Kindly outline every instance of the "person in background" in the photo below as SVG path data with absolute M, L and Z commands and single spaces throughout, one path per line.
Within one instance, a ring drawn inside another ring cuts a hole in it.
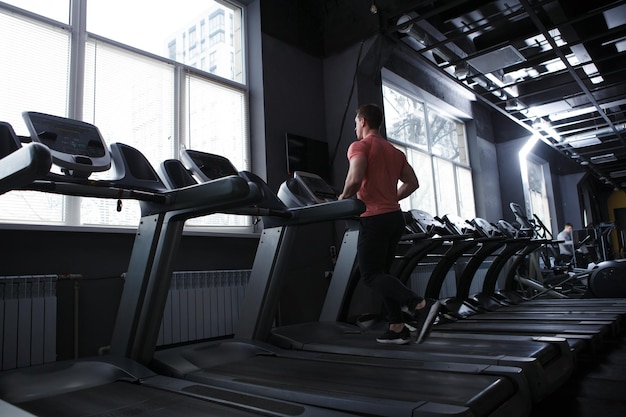
M 563 229 L 558 233 L 557 237 L 559 249 L 560 262 L 565 263 L 569 263 L 574 259 L 575 249 L 572 236 L 573 226 L 570 222 L 566 222 Z
M 403 153 L 382 137 L 379 130 L 383 121 L 383 113 L 379 105 L 367 104 L 358 108 L 355 119 L 355 129 L 357 140 L 349 146 L 347 154 L 349 165 L 343 189 L 338 199 L 357 197 L 365 203 L 366 209 L 361 215 L 358 241 L 357 246 L 358 264 L 364 284 L 382 295 L 389 325 L 387 331 L 376 340 L 380 343 L 395 344 L 408 344 L 411 340 L 410 330 L 405 324 L 405 312 L 411 316 L 417 331 L 416 343 L 421 343 L 428 335 L 437 316 L 440 306 L 440 301 L 421 297 L 389 273 L 396 249 L 405 227 L 405 221 L 399 202 L 418 189 L 419 183 L 414 171 Z

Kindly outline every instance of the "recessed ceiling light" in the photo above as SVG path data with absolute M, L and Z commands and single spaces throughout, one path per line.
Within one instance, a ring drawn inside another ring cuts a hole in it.
M 468 62 L 473 68 L 484 74 L 490 73 L 522 62 L 526 61 L 525 57 L 516 49 L 510 45 L 491 52 L 469 59 Z
M 580 137 L 568 138 L 566 141 L 569 145 L 575 148 L 579 148 L 591 146 L 596 145 L 602 143 L 595 135 L 591 135 L 586 137 Z
M 610 162 L 617 161 L 617 160 L 616 156 L 612 153 L 608 154 L 606 154 L 590 157 L 590 162 L 597 164 Z

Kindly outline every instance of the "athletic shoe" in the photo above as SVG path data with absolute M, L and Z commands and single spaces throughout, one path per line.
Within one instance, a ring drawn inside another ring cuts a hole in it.
M 395 344 L 400 345 L 407 344 L 411 342 L 411 336 L 409 330 L 404 326 L 401 332 L 395 332 L 389 329 L 382 335 L 376 339 L 378 343 L 387 344 Z
M 420 310 L 415 310 L 414 315 L 417 325 L 418 335 L 415 343 L 422 343 L 428 336 L 437 317 L 441 305 L 439 301 L 434 299 L 426 299 L 426 306 Z

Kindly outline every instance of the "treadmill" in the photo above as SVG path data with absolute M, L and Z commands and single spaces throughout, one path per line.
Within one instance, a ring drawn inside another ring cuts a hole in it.
M 486 280 L 482 292 L 470 295 L 468 282 L 464 284 L 459 292 L 459 298 L 470 300 L 475 305 L 487 311 L 499 313 L 486 315 L 483 317 L 497 319 L 501 317 L 505 317 L 512 313 L 530 315 L 541 313 L 547 318 L 602 320 L 608 320 L 613 322 L 613 332 L 618 335 L 623 326 L 626 315 L 626 305 L 625 300 L 592 298 L 565 297 L 552 290 L 540 290 L 541 298 L 527 299 L 511 291 L 497 291 L 495 280 Z M 483 231 L 490 227 L 484 222 L 480 227 Z M 507 280 L 511 280 L 510 276 Z
M 558 337 L 510 336 L 488 336 L 469 332 L 456 334 L 451 337 L 430 337 L 421 345 L 399 346 L 388 347 L 374 342 L 375 334 L 384 330 L 385 323 L 373 320 L 365 326 L 357 327 L 345 322 L 345 309 L 351 280 L 356 279 L 351 275 L 356 257 L 356 231 L 348 230 L 344 239 L 326 301 L 322 310 L 319 322 L 271 328 L 270 341 L 285 348 L 389 358 L 470 363 L 494 364 L 520 367 L 527 376 L 534 401 L 539 401 L 558 387 L 568 378 L 573 367 L 573 358 L 567 340 Z M 398 262 L 401 268 L 413 268 L 417 260 L 425 259 L 436 251 L 436 258 L 444 259 L 434 267 L 438 276 L 445 277 L 447 270 L 453 265 L 455 260 L 469 252 L 477 253 L 475 246 L 486 241 L 473 241 L 469 235 L 451 235 L 444 225 L 424 212 L 416 211 L 411 216 L 429 224 L 425 227 L 410 230 L 415 233 L 405 236 L 405 240 L 411 240 L 409 249 L 404 250 Z M 291 185 L 293 189 L 300 189 L 305 187 L 286 183 L 283 190 Z M 283 191 L 281 198 L 289 201 L 288 193 Z M 305 200 L 301 199 L 297 204 L 304 204 Z M 315 200 L 313 195 L 308 201 Z
M 323 342 L 301 344 L 298 340 L 286 347 L 277 339 L 287 340 L 288 336 L 272 332 L 274 314 L 281 287 L 287 278 L 284 270 L 298 226 L 306 224 L 307 212 L 313 214 L 322 207 L 331 208 L 353 203 L 354 200 L 325 201 L 330 194 L 335 195 L 322 180 L 303 173 L 296 173 L 295 180 L 305 178 L 310 181 L 293 183 L 305 193 L 312 187 L 320 198 L 310 206 L 288 208 L 266 187 L 266 197 L 271 199 L 270 207 L 282 207 L 291 217 L 263 216 L 264 228 L 246 295 L 245 307 L 241 312 L 234 340 L 217 344 L 211 343 L 155 351 L 153 363 L 157 372 L 202 381 L 221 381 L 232 386 L 243 378 L 238 372 L 246 373 L 253 369 L 265 375 L 280 372 L 281 378 L 288 378 L 284 370 L 273 367 L 270 371 L 252 364 L 259 360 L 258 353 L 253 352 L 251 346 L 262 346 L 266 356 L 295 358 L 333 363 L 332 368 L 343 367 L 347 362 L 372 365 L 380 368 L 372 373 L 364 367 L 354 372 L 375 380 L 386 366 L 400 369 L 445 370 L 448 381 L 456 381 L 461 377 L 457 372 L 464 369 L 476 373 L 494 373 L 511 378 L 511 372 L 520 372 L 517 366 L 525 367 L 528 371 L 522 371 L 523 379 L 532 374 L 533 379 L 543 378 L 544 370 L 535 358 L 529 356 L 515 357 L 489 350 L 486 342 L 479 343 L 474 353 L 465 346 L 456 348 L 455 358 L 445 354 L 443 347 L 431 345 L 430 353 L 425 350 L 396 355 L 395 349 L 384 348 L 357 326 L 340 323 L 310 323 L 298 327 L 303 333 L 313 338 L 321 337 Z M 533 394 L 539 396 L 544 393 L 544 385 L 553 387 L 552 380 L 566 378 L 571 368 L 572 360 L 564 339 L 531 340 L 523 349 L 525 355 L 532 342 L 532 353 L 548 356 L 550 378 L 539 388 L 533 388 Z M 346 284 L 337 271 L 352 269 L 355 254 L 354 247 L 356 232 L 349 230 L 344 237 L 328 294 L 333 294 Z M 201 182 L 210 179 L 210 155 L 195 151 L 183 151 L 180 158 Z M 242 348 L 241 341 L 257 358 L 242 359 L 244 366 L 239 372 L 231 360 L 223 359 L 229 367 L 222 366 L 214 356 Z M 358 391 L 361 384 L 353 381 L 351 376 L 334 370 L 324 378 L 331 378 L 341 384 L 341 392 L 351 385 Z M 458 388 L 449 382 L 445 384 L 452 394 L 445 394 L 446 388 L 440 387 L 438 402 L 455 393 Z M 371 413 L 379 408 L 380 397 L 358 411 Z M 318 215 L 314 221 L 331 221 L 340 218 L 336 211 L 325 218 Z M 322 365 L 298 365 L 297 369 L 322 371 Z M 247 384 L 267 383 L 257 377 L 246 377 Z M 311 384 L 300 377 L 298 381 L 288 380 L 290 385 Z M 385 385 L 393 390 L 402 388 L 391 382 Z M 379 388 L 377 396 L 393 395 Z M 334 340 L 329 351 L 328 335 Z M 325 309 L 334 302 L 326 300 Z M 458 360 L 466 355 L 470 360 Z M 327 347 L 315 349 L 323 344 Z
M 456 296 L 442 302 L 451 310 L 451 306 L 468 301 L 470 308 L 474 308 L 474 313 L 470 317 L 466 312 L 464 316 L 481 320 L 518 320 L 534 322 L 579 322 L 594 321 L 598 324 L 602 323 L 607 324 L 612 335 L 618 335 L 622 323 L 623 313 L 604 311 L 578 312 L 558 310 L 546 311 L 542 309 L 517 309 L 513 311 L 527 314 L 512 315 L 498 308 L 503 306 L 502 300 L 498 301 L 494 299 L 491 304 L 487 303 L 488 298 L 475 295 L 471 297 L 468 296 L 469 289 L 480 264 L 490 256 L 502 257 L 504 250 L 499 252 L 491 250 L 483 256 L 472 256 L 459 275 Z M 478 218 L 470 222 L 464 220 L 457 216 L 444 216 L 443 221 L 449 226 L 449 230 L 455 230 L 458 235 L 467 234 L 469 229 L 474 236 L 480 236 L 484 239 L 491 239 L 496 244 L 506 244 L 510 241 L 497 233 L 494 227 L 483 219 Z M 436 280 L 430 280 L 433 284 L 431 293 L 427 290 L 428 294 L 440 293 L 442 283 L 440 278 Z M 550 295 L 553 291 L 548 289 L 544 291 Z M 489 314 L 479 314 L 482 312 L 492 312 Z M 511 275 L 511 270 L 506 274 Z
M 0 123 L 0 190 L 25 189 L 81 196 L 140 200 L 142 208 L 142 223 L 139 227 L 132 258 L 136 260 L 148 252 L 154 253 L 155 248 L 144 238 L 157 230 L 151 223 L 166 222 L 169 215 L 189 211 L 209 213 L 258 199 L 258 190 L 239 177 L 229 177 L 179 190 L 167 190 L 147 161 L 136 149 L 120 144 L 112 144 L 109 151 L 95 126 L 82 122 L 39 113 L 25 113 L 24 117 L 31 131 L 33 143 L 22 145 L 9 124 Z M 52 417 L 119 416 L 193 417 L 208 416 L 242 417 L 263 416 L 286 417 L 295 415 L 337 417 L 349 417 L 348 413 L 214 387 L 203 384 L 161 376 L 123 355 L 107 355 L 100 357 L 54 362 L 0 372 L 0 415 L 7 417 L 48 416 Z M 100 181 L 87 179 L 91 173 L 110 169 L 111 159 L 115 162 L 116 180 Z M 135 261 L 135 267 L 127 273 L 127 287 L 133 288 L 133 281 L 143 281 L 142 270 Z M 63 174 L 50 173 L 53 162 L 63 170 Z
M 527 314 L 509 314 L 506 308 L 497 313 L 481 314 L 502 306 L 504 302 L 492 299 L 487 295 L 467 297 L 474 271 L 466 271 L 461 275 L 456 296 L 442 301 L 448 316 L 452 316 L 452 320 L 442 320 L 433 327 L 433 336 L 443 332 L 473 332 L 493 334 L 527 334 L 557 336 L 566 338 L 576 353 L 589 349 L 596 351 L 602 347 L 605 339 L 613 337 L 620 333 L 621 323 L 620 313 L 604 311 L 586 314 L 575 314 L 561 309 L 552 311 L 552 316 L 548 316 L 542 310 L 527 311 Z M 484 289 L 494 286 L 507 259 L 513 259 L 512 266 L 504 273 L 507 281 L 510 281 L 516 267 L 524 257 L 544 243 L 544 240 L 521 238 L 516 245 L 514 240 L 507 240 L 511 243 L 511 250 L 504 250 L 494 254 L 495 258 L 488 270 L 483 286 Z M 439 298 L 444 276 L 439 275 L 430 281 L 426 296 Z M 482 236 L 492 235 L 496 233 L 488 227 L 487 223 L 480 221 L 473 224 L 480 227 Z M 412 271 L 409 267 L 399 274 L 402 279 L 407 280 Z M 462 233 L 457 229 L 457 234 Z

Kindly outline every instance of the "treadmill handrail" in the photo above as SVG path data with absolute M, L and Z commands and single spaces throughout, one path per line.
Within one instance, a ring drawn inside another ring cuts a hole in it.
M 353 217 L 358 215 L 365 211 L 365 204 L 360 200 L 352 198 L 341 200 L 333 201 L 312 205 L 301 207 L 289 208 L 288 210 L 291 214 L 291 218 L 286 220 L 284 224 L 295 225 L 322 222 L 332 220 L 338 220 Z
M 249 183 L 239 176 L 229 176 L 207 182 L 165 192 L 140 190 L 123 187 L 116 187 L 114 181 L 61 181 L 46 179 L 38 180 L 20 187 L 22 189 L 67 195 L 109 199 L 113 198 L 137 200 L 143 202 L 156 203 L 151 206 L 150 213 L 188 209 L 192 208 L 197 211 L 219 209 L 221 204 L 228 204 L 228 207 L 232 207 L 232 200 L 240 201 L 247 193 L 252 201 L 256 201 L 260 198 L 260 194 L 254 185 Z M 56 178 L 63 180 L 62 176 Z M 205 205 L 201 203 L 205 200 Z
M 286 212 L 288 216 L 283 215 L 279 216 L 273 215 L 264 218 L 264 227 L 275 227 L 299 225 L 313 223 L 319 223 L 327 221 L 344 219 L 358 216 L 365 211 L 365 203 L 358 199 L 354 198 L 349 198 L 344 200 L 329 201 L 324 203 L 314 204 L 308 206 L 287 208 Z
M 52 163 L 51 155 L 49 150 L 45 145 L 37 143 L 31 143 L 14 151 L 0 160 L 0 195 L 13 189 L 20 188 L 29 184 L 36 180 L 45 176 L 50 170 Z

